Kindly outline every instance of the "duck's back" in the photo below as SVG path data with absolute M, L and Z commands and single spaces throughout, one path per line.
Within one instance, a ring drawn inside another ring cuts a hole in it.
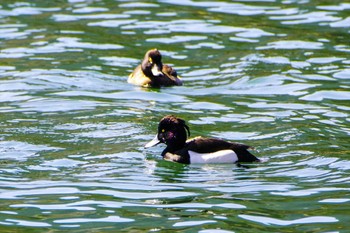
M 186 143 L 186 148 L 189 150 L 194 151 L 200 153 L 206 153 L 215 152 L 221 150 L 229 149 L 234 150 L 246 150 L 250 148 L 250 146 L 244 144 L 229 142 L 221 139 L 213 138 L 195 137 L 195 138 L 187 140 Z
M 141 68 L 141 65 L 138 65 L 133 72 L 129 75 L 128 79 L 128 83 L 129 83 L 140 86 L 150 86 L 151 84 L 151 79 L 144 74 Z

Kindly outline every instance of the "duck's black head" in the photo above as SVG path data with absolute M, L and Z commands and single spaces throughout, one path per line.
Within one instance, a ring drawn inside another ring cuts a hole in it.
M 162 70 L 162 60 L 161 62 L 162 57 L 158 49 L 152 49 L 148 51 L 147 52 L 143 60 L 141 66 L 143 72 L 146 76 L 151 78 L 152 77 L 162 76 L 163 75 Z
M 184 120 L 180 118 L 178 118 L 172 115 L 169 115 L 162 118 L 158 126 L 158 132 L 155 138 L 150 142 L 145 145 L 145 147 L 151 147 L 160 143 L 165 143 L 169 148 L 174 149 L 178 149 L 182 148 L 185 144 L 187 139 L 187 135 L 190 136 L 190 131 Z

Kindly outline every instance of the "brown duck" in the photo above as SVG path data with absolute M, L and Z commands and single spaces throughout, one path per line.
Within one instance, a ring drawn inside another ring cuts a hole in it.
M 147 51 L 141 64 L 137 66 L 133 72 L 129 75 L 128 80 L 129 83 L 141 86 L 148 87 L 174 86 L 178 86 L 182 85 L 182 80 L 177 76 L 177 72 L 170 66 L 162 64 L 161 58 L 162 58 L 160 53 L 158 49 L 152 49 Z

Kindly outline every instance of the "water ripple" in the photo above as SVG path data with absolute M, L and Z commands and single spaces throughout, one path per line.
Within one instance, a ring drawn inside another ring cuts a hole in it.
M 310 1 L 243 1 L 239 2 L 182 1 L 161 0 L 156 2 L 98 1 L 71 0 L 58 3 L 39 0 L 28 2 L 4 2 L 0 8 L 1 67 L 0 72 L 0 196 L 2 200 L 0 215 L 1 231 L 37 231 L 41 229 L 88 231 L 112 229 L 119 231 L 145 231 L 242 232 L 247 231 L 260 232 L 263 227 L 267 232 L 331 231 L 346 231 L 349 227 L 349 218 L 343 210 L 348 202 L 350 162 L 348 158 L 349 118 L 349 15 L 350 3 L 317 3 Z M 234 164 L 188 165 L 171 163 L 161 158 L 164 145 L 145 150 L 143 145 L 154 137 L 159 119 L 167 114 L 175 114 L 186 120 L 193 136 L 216 137 L 252 145 L 257 149 L 251 151 L 264 162 L 238 166 Z M 157 89 L 137 87 L 127 83 L 127 77 L 140 62 L 147 50 L 155 47 L 160 50 L 166 63 L 173 66 L 184 81 L 184 86 Z
M 14 141 L 0 141 L 0 159 L 13 160 L 21 161 L 23 162 L 31 157 L 40 156 L 39 152 L 46 151 L 54 151 L 63 149 L 64 148 L 45 146 L 47 145 L 36 145 L 24 142 Z
M 266 46 L 257 47 L 257 49 L 261 50 L 272 49 L 305 49 L 309 50 L 310 49 L 322 49 L 323 47 L 323 43 L 319 42 L 314 42 L 297 40 L 293 41 L 289 40 L 285 41 L 286 40 L 280 40 L 282 41 L 271 42 Z
M 323 216 L 318 216 L 308 217 L 292 220 L 282 220 L 274 218 L 266 217 L 262 216 L 246 215 L 239 215 L 239 217 L 252 221 L 258 222 L 263 224 L 266 225 L 270 225 L 272 224 L 281 226 L 285 226 L 299 224 L 323 223 L 329 223 L 338 222 L 338 221 L 335 217 Z
M 59 14 L 54 14 L 52 17 L 54 21 L 61 22 L 74 21 L 85 20 L 89 20 L 94 19 L 92 20 L 99 19 L 114 19 L 123 18 L 127 18 L 130 16 L 123 14 L 105 14 L 101 13 L 103 14 L 91 14 L 77 15 Z
M 336 21 L 340 19 L 339 17 L 333 17 L 334 13 L 330 12 L 310 12 L 308 13 L 301 14 L 286 16 L 272 16 L 271 19 L 274 20 L 279 20 L 283 21 L 280 23 L 284 24 L 288 24 L 292 25 L 296 24 L 315 23 L 323 22 Z
M 128 222 L 132 222 L 135 220 L 133 219 L 128 218 L 124 218 L 117 216 L 107 216 L 109 217 L 101 218 L 76 218 L 64 219 L 54 220 L 55 223 L 64 224 L 68 224 L 66 223 L 72 224 L 81 223 L 108 222 L 113 223 Z

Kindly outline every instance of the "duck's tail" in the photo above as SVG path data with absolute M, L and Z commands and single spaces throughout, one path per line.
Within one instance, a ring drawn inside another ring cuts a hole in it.
M 250 153 L 248 149 L 253 149 L 253 148 L 247 145 L 238 143 L 232 143 L 232 147 L 231 149 L 236 153 L 238 158 L 238 162 L 260 162 L 261 160 L 257 158 L 257 157 Z

